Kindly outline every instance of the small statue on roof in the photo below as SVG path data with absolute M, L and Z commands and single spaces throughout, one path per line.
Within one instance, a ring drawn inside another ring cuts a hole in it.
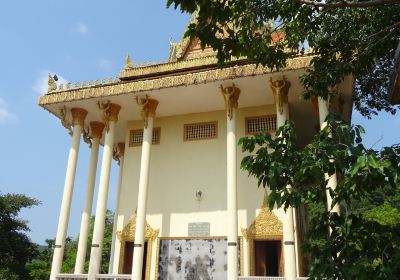
M 53 91 L 57 90 L 57 86 L 56 82 L 58 79 L 58 78 L 55 74 L 54 77 L 49 73 L 48 76 L 48 93 Z

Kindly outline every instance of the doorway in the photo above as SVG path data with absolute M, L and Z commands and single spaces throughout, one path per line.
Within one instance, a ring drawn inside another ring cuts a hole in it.
M 281 251 L 282 245 L 280 240 L 254 240 L 254 276 L 280 276 L 281 256 Z
M 134 249 L 134 245 L 133 247 L 134 242 L 126 241 L 124 247 L 124 252 L 122 274 L 130 274 L 132 273 L 133 255 Z M 142 280 L 145 280 L 147 263 L 147 248 L 148 242 L 146 241 L 144 245 L 144 250 L 143 259 Z

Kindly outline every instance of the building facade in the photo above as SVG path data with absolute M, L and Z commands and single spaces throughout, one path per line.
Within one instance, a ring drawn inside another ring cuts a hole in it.
M 218 69 L 214 52 L 210 49 L 201 50 L 198 40 L 183 39 L 180 43 L 172 44 L 168 62 L 150 65 L 134 65 L 128 55 L 124 68 L 117 79 L 58 85 L 49 74 L 49 92 L 40 97 L 39 105 L 61 120 L 62 125 L 70 131 L 72 138 L 53 259 L 51 279 L 101 279 L 99 275 L 109 183 L 111 160 L 118 160 L 120 168 L 109 275 L 126 275 L 119 279 L 219 279 L 236 279 L 240 276 L 284 276 L 289 280 L 306 274 L 307 263 L 300 250 L 304 231 L 307 225 L 305 209 L 269 209 L 267 205 L 268 191 L 258 186 L 257 181 L 240 168 L 240 162 L 244 155 L 237 143 L 240 138 L 260 132 L 274 133 L 288 119 L 295 121 L 300 146 L 306 145 L 321 126 L 329 109 L 334 108 L 350 121 L 352 102 L 353 80 L 349 76 L 337 88 L 344 94 L 329 104 L 323 100 L 306 101 L 301 98 L 302 87 L 298 78 L 306 71 L 313 56 L 306 54 L 290 59 L 286 67 L 278 71 L 258 66 L 244 58 L 235 60 Z M 79 219 L 69 215 L 79 148 L 81 138 L 91 150 L 90 165 L 88 171 L 86 202 L 83 209 L 78 252 L 74 275 L 59 275 L 69 219 Z M 86 248 L 89 220 L 94 205 L 95 223 L 91 248 Z M 93 201 L 96 173 L 100 174 L 97 201 Z M 89 271 L 84 271 L 86 251 L 90 251 Z M 103 145 L 103 157 L 98 159 L 99 147 Z M 95 170 L 99 159 L 102 163 L 99 171 Z M 334 183 L 336 178 L 328 178 Z

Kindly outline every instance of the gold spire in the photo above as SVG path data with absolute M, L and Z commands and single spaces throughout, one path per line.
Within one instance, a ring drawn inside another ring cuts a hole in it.
M 131 69 L 134 68 L 133 64 L 130 57 L 130 54 L 128 53 L 125 60 L 125 67 L 123 68 L 127 69 Z

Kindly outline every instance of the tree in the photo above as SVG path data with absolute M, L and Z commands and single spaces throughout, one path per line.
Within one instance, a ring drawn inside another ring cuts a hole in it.
M 395 50 L 400 38 L 400 0 L 343 1 L 285 0 L 266 0 L 167 0 L 167 6 L 174 5 L 185 12 L 197 13 L 196 22 L 189 25 L 186 36 L 199 38 L 203 48 L 207 45 L 217 50 L 217 56 L 221 65 L 233 57 L 245 57 L 261 65 L 279 69 L 285 66 L 287 59 L 303 53 L 308 44 L 314 55 L 309 70 L 300 78 L 305 89 L 304 97 L 319 96 L 327 98 L 338 94 L 335 86 L 347 76 L 352 75 L 356 80 L 354 104 L 362 114 L 369 117 L 382 109 L 395 114 L 396 108 L 390 105 L 385 97 L 389 78 L 389 73 L 392 69 Z M 285 34 L 276 41 L 277 34 Z
M 28 265 L 29 270 L 29 274 L 33 280 L 47 280 L 50 274 L 52 259 L 52 255 L 55 242 L 55 239 L 47 239 L 46 242 L 47 246 L 40 252 L 37 258 Z M 100 273 L 106 274 L 108 271 L 111 249 L 113 222 L 113 211 L 107 210 L 106 216 L 104 238 Z M 78 246 L 79 237 L 75 238 L 67 237 L 65 244 L 65 249 L 61 272 L 62 273 L 73 273 L 75 265 Z M 87 242 L 87 250 L 86 255 L 85 270 L 88 271 L 90 255 L 90 251 L 93 233 L 95 216 L 92 216 L 90 220 L 90 227 L 89 231 L 90 233 Z
M 308 207 L 308 228 L 303 249 L 310 257 L 310 278 L 315 279 L 397 279 L 400 271 L 400 145 L 377 151 L 365 148 L 361 136 L 364 130 L 359 126 L 350 126 L 330 116 L 327 127 L 316 135 L 305 148 L 297 148 L 293 123 L 288 122 L 276 132 L 280 137 L 273 137 L 267 133 L 240 139 L 243 150 L 252 154 L 243 158 L 242 167 L 259 180 L 259 185 L 270 188 L 269 202 L 271 209 L 275 204 L 286 207 L 290 206 L 299 207 L 301 203 Z M 330 213 L 326 206 L 326 197 L 327 181 L 324 174 L 330 174 L 339 173 L 341 179 L 335 191 L 329 190 L 334 203 L 339 202 L 342 208 L 342 214 Z M 290 191 L 286 186 L 291 185 Z M 335 158 L 334 162 L 329 159 Z
M 0 279 L 28 279 L 28 274 L 26 269 L 26 265 L 37 253 L 37 247 L 29 238 L 26 233 L 30 230 L 26 221 L 19 218 L 18 215 L 21 210 L 25 208 L 30 208 L 41 203 L 37 200 L 21 194 L 0 194 Z
M 275 137 L 269 134 L 261 134 L 239 140 L 243 150 L 251 154 L 243 159 L 241 167 L 257 178 L 260 186 L 270 188 L 269 203 L 271 208 L 276 205 L 285 207 L 305 205 L 308 211 L 308 223 L 303 250 L 310 258 L 310 278 L 319 279 L 397 279 L 400 274 L 400 207 L 399 203 L 400 183 L 400 145 L 386 147 L 379 151 L 368 149 L 362 144 L 363 129 L 359 126 L 351 126 L 330 115 L 326 127 L 316 135 L 306 147 L 297 147 L 294 123 L 288 122 L 278 130 Z M 196 13 L 196 21 L 190 24 L 185 36 L 199 38 L 203 48 L 210 45 L 216 51 L 220 66 L 234 57 L 244 57 L 258 64 L 275 69 L 284 67 L 288 59 L 304 53 L 308 45 L 313 55 L 309 69 L 300 79 L 305 89 L 303 97 L 307 99 L 314 96 L 329 99 L 339 94 L 336 86 L 349 74 L 355 78 L 354 105 L 365 116 L 370 117 L 383 109 L 394 114 L 397 110 L 386 101 L 389 74 L 392 70 L 394 53 L 400 37 L 400 1 L 392 0 L 348 1 L 280 0 L 168 0 L 167 5 L 178 7 L 185 12 Z M 326 208 L 326 189 L 333 198 L 333 204 L 339 203 L 342 211 L 340 216 Z M 329 189 L 325 176 L 338 173 L 339 181 L 336 190 Z

